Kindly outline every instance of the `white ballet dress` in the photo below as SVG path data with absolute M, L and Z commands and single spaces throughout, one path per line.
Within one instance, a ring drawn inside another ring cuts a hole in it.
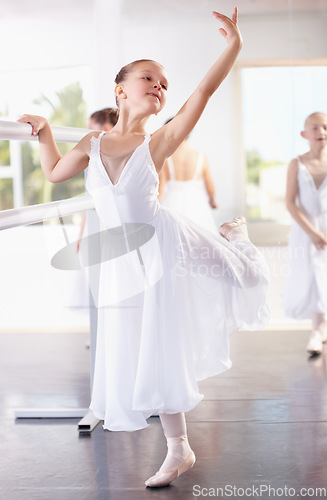
M 102 225 L 99 293 L 97 298 L 98 316 L 97 342 L 92 397 L 90 408 L 98 418 L 104 420 L 104 429 L 133 431 L 147 427 L 147 420 L 152 414 L 186 412 L 195 407 L 204 397 L 199 391 L 197 381 L 223 372 L 231 367 L 229 348 L 229 335 L 240 328 L 259 329 L 267 323 L 269 316 L 266 300 L 268 277 L 267 267 L 262 255 L 247 239 L 230 243 L 222 237 L 209 232 L 188 219 L 161 206 L 157 200 L 159 180 L 149 149 L 151 137 L 148 133 L 141 145 L 135 149 L 125 166 L 117 183 L 113 184 L 102 162 L 100 151 L 101 132 L 98 137 L 92 137 L 90 159 L 87 171 L 86 188 L 92 197 Z
M 162 197 L 161 204 L 186 216 L 201 226 L 217 234 L 217 229 L 213 215 L 213 211 L 209 204 L 208 196 L 205 189 L 203 178 L 199 178 L 203 165 L 204 156 L 200 153 L 197 164 L 193 177 L 189 180 L 184 181 L 176 180 L 174 167 L 172 157 L 167 158 L 167 162 L 170 178 L 166 182 L 164 192 Z
M 303 230 L 297 222 L 293 220 L 290 229 L 287 263 L 285 270 L 286 277 L 283 301 L 286 315 L 295 319 L 306 319 L 311 318 L 311 312 L 327 314 L 327 249 L 317 250 L 307 233 Z M 297 204 L 310 222 L 316 229 L 327 235 L 327 176 L 318 189 L 311 174 L 301 160 L 298 157 L 298 195 Z

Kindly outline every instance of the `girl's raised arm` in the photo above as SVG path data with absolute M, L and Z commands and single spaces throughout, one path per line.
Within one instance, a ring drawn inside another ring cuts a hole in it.
M 177 114 L 171 121 L 156 132 L 153 137 L 157 134 L 158 138 L 156 149 L 159 149 L 158 156 L 167 157 L 171 155 L 192 130 L 199 119 L 209 99 L 229 73 L 242 47 L 242 40 L 237 23 L 237 8 L 235 8 L 231 19 L 217 12 L 212 12 L 216 19 L 220 21 L 223 27 L 218 30 L 226 40 L 228 44 L 224 51 L 216 62 L 210 69 L 196 89 Z
M 67 180 L 79 174 L 88 166 L 90 145 L 90 138 L 94 133 L 87 134 L 73 149 L 63 156 L 60 153 L 55 142 L 49 122 L 46 118 L 38 116 L 24 114 L 18 121 L 24 123 L 29 123 L 32 127 L 32 135 L 39 134 L 40 154 L 40 158 L 41 166 L 46 177 L 50 182 L 57 183 Z

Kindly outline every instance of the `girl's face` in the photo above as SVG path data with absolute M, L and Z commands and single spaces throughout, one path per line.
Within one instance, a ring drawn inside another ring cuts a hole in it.
M 89 119 L 88 128 L 92 130 L 110 131 L 113 127 L 114 126 L 108 123 L 101 124 L 93 119 L 91 118 Z
M 120 105 L 127 105 L 132 110 L 146 115 L 159 113 L 163 108 L 166 102 L 166 97 L 168 86 L 168 82 L 166 72 L 162 66 L 152 61 L 137 63 L 133 69 L 128 75 L 125 81 L 121 83 L 118 87 L 122 86 L 123 91 L 120 95 Z
M 320 113 L 318 113 L 308 118 L 306 124 L 304 132 L 300 135 L 308 140 L 311 145 L 317 144 L 322 147 L 326 147 L 327 143 L 327 115 Z

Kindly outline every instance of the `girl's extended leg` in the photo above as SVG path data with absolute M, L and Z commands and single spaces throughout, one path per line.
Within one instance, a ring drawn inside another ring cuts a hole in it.
M 181 474 L 194 465 L 195 461 L 195 456 L 188 442 L 185 418 L 185 413 L 177 413 L 175 414 L 161 414 L 160 418 L 164 433 L 167 440 L 167 444 L 168 450 L 167 455 L 162 465 L 156 475 L 150 478 L 145 482 L 146 486 L 153 487 L 159 487 L 168 485 Z
M 312 311 L 311 316 L 312 314 L 312 332 L 309 338 L 309 342 L 307 346 L 307 351 L 311 354 L 320 354 L 322 351 L 322 345 L 327 339 L 327 326 L 326 315 Z
M 326 342 L 327 338 L 327 324 L 326 315 L 322 313 L 312 312 L 312 320 L 313 330 L 315 330 L 319 331 L 322 337 L 322 342 Z

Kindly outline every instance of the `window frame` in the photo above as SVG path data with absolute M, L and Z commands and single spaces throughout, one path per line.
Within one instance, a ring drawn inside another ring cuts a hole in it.
M 288 237 L 290 226 L 289 222 L 282 224 L 278 222 L 259 220 L 257 221 L 249 221 L 248 226 L 250 238 L 255 245 L 262 246 L 286 246 L 288 243 Z M 244 69 L 270 67 L 280 67 L 327 66 L 327 57 L 317 57 L 315 58 L 285 58 L 279 59 L 254 59 L 240 60 L 237 65 L 237 69 L 239 72 L 239 91 L 240 101 L 243 106 L 242 87 L 243 83 L 242 70 Z M 240 174 L 242 181 L 240 188 L 240 194 L 244 211 L 246 206 L 246 164 L 245 159 L 244 128 L 243 116 L 241 116 L 241 129 L 242 142 L 241 147 L 243 160 L 239 165 L 243 170 Z

